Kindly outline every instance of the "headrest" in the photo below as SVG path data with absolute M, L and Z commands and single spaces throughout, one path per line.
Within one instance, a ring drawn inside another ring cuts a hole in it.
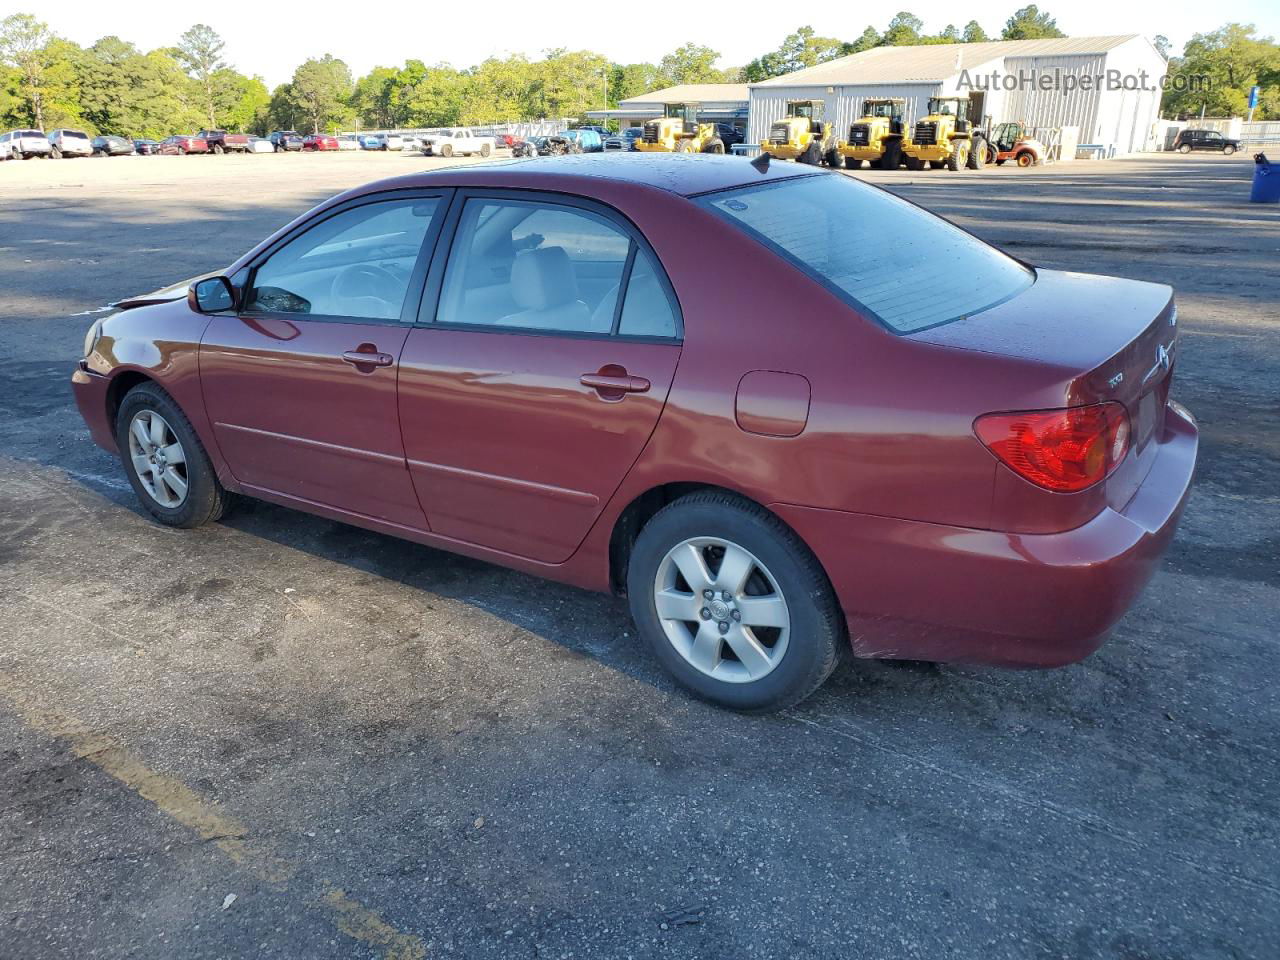
M 543 310 L 578 299 L 578 292 L 571 262 L 563 247 L 554 246 L 525 251 L 517 255 L 511 270 L 511 292 L 516 303 L 524 310 Z

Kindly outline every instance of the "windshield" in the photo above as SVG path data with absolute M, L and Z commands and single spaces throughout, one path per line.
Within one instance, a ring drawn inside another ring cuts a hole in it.
M 897 333 L 910 333 L 983 311 L 1025 290 L 1034 280 L 1032 272 L 1001 252 L 934 215 L 884 191 L 843 176 L 815 175 L 706 195 L 697 201 L 734 223 L 862 311 Z

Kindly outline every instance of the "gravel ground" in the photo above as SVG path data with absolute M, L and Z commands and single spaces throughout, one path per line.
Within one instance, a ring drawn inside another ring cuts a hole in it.
M 197 532 L 174 532 L 143 520 L 117 463 L 88 442 L 67 383 L 91 310 L 226 262 L 311 204 L 350 184 L 440 163 L 415 156 L 345 155 L 52 161 L 0 164 L 0 890 L 0 958 L 441 957 L 1272 958 L 1280 915 L 1280 714 L 1276 624 L 1280 619 L 1280 210 L 1246 203 L 1251 166 L 1245 158 L 1162 156 L 1019 171 L 862 173 L 1037 264 L 1174 283 L 1184 340 L 1174 394 L 1202 420 L 1202 464 L 1192 500 L 1166 564 L 1106 647 L 1085 663 L 1049 673 L 851 662 L 814 699 L 783 715 L 746 719 L 689 700 L 636 644 L 623 603 L 259 503 Z

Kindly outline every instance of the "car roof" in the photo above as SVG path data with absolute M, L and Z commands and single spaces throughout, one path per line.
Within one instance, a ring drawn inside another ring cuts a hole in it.
M 685 196 L 805 176 L 827 175 L 821 170 L 780 161 L 771 161 L 763 171 L 747 158 L 699 154 L 595 153 L 556 157 L 518 159 L 448 168 L 435 172 L 410 175 L 370 185 L 361 193 L 388 186 L 443 185 L 573 189 L 576 179 L 586 193 L 591 193 L 590 183 L 601 180 L 629 182 Z

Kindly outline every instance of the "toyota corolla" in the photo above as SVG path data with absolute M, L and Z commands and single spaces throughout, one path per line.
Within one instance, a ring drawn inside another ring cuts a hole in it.
M 569 583 L 626 595 L 640 634 L 680 683 L 707 699 L 742 710 L 776 709 L 802 700 L 827 678 L 842 647 L 859 656 L 1022 666 L 1058 666 L 1089 656 L 1138 596 L 1171 539 L 1190 487 L 1198 441 L 1193 418 L 1169 397 L 1178 337 L 1173 291 L 1164 285 L 1033 268 L 896 196 L 839 173 L 733 158 L 613 154 L 454 168 L 363 185 L 309 211 L 219 273 L 127 301 L 90 330 L 72 385 L 94 441 L 117 453 L 144 509 L 160 523 L 189 528 L 218 519 L 234 494 L 253 497 Z

